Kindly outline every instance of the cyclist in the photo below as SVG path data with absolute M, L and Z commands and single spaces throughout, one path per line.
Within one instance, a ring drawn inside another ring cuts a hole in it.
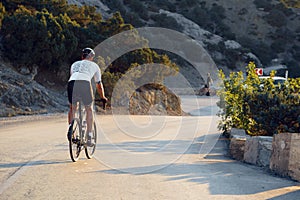
M 87 132 L 87 145 L 92 146 L 91 142 L 92 132 L 91 133 L 93 121 L 92 105 L 94 97 L 93 97 L 91 81 L 93 77 L 96 84 L 96 88 L 102 100 L 108 101 L 106 97 L 105 97 L 103 85 L 101 81 L 101 72 L 99 66 L 93 61 L 95 54 L 94 50 L 90 48 L 84 48 L 82 51 L 82 60 L 74 62 L 71 66 L 70 72 L 70 76 L 67 89 L 68 93 L 68 100 L 70 105 L 69 107 L 68 120 L 69 128 L 76 112 L 77 107 L 76 104 L 81 99 L 85 107 L 86 112 Z

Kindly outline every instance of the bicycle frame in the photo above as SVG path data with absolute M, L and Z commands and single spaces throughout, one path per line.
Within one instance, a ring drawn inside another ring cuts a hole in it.
M 69 128 L 68 134 L 69 142 L 69 149 L 71 157 L 71 159 L 75 162 L 78 160 L 80 153 L 85 148 L 85 152 L 88 159 L 92 158 L 95 151 L 97 139 L 97 130 L 95 120 L 91 125 L 92 135 L 87 136 L 86 133 L 87 126 L 85 117 L 86 117 L 86 111 L 84 105 L 79 100 L 76 104 L 75 108 L 73 108 L 73 115 L 74 117 L 72 121 L 72 125 Z M 105 108 L 106 100 L 101 99 L 103 108 L 105 111 Z M 74 133 L 76 134 L 75 139 L 73 139 L 74 137 Z M 94 115 L 94 111 L 92 114 Z M 78 114 L 78 116 L 74 115 Z M 69 133 L 71 134 L 69 137 Z

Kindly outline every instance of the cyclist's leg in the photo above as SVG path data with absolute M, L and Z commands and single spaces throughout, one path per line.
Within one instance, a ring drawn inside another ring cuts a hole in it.
M 68 84 L 67 89 L 69 105 L 68 120 L 68 122 L 70 125 L 74 117 L 77 110 L 77 104 L 78 98 L 78 94 L 76 94 L 77 89 L 76 86 L 74 79 L 73 81 L 69 81 Z
M 75 103 L 74 105 L 72 104 L 69 105 L 68 120 L 68 122 L 70 125 L 72 121 L 75 116 L 75 114 L 77 111 L 77 106 Z
M 93 121 L 93 108 L 92 110 L 93 101 L 94 97 L 93 96 L 91 84 L 89 82 L 85 84 L 85 89 L 82 98 L 83 103 L 85 107 L 86 115 L 87 128 L 86 132 L 88 141 L 87 140 L 88 145 L 91 145 L 91 139 L 93 135 L 92 131 Z
M 94 97 L 93 99 L 93 97 L 91 85 L 89 82 L 85 82 L 87 83 L 84 83 L 84 90 L 82 92 L 82 100 L 85 107 L 86 115 L 87 129 L 87 133 L 91 132 L 92 128 L 93 120 L 93 113 L 92 106 Z
M 93 147 L 95 145 L 96 139 L 95 135 L 96 133 L 94 128 L 93 130 L 94 123 L 94 119 L 92 118 L 94 118 L 93 114 L 92 105 L 88 106 L 85 106 L 86 112 L 87 129 L 86 133 L 87 137 L 87 144 L 89 147 Z
M 77 106 L 76 104 L 74 105 L 70 104 L 69 106 L 68 119 L 68 123 L 69 125 L 67 135 L 68 140 L 70 141 L 72 136 L 73 132 L 72 122 L 75 116 L 76 110 L 77 110 Z
M 89 106 L 85 106 L 86 113 L 87 129 L 87 133 L 91 132 L 92 128 L 93 120 L 94 120 L 93 118 L 92 107 L 90 104 Z

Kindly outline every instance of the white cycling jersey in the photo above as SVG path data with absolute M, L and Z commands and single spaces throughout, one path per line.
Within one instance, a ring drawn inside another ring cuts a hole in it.
M 95 62 L 87 60 L 79 60 L 81 61 L 77 61 L 71 65 L 71 69 L 70 71 L 71 77 L 70 75 L 69 81 L 76 80 L 83 80 L 88 81 L 90 82 L 93 77 L 96 83 L 101 81 L 101 72 L 99 67 Z

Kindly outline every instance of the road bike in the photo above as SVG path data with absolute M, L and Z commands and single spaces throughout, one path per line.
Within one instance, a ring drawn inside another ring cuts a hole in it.
M 70 156 L 73 162 L 76 162 L 79 158 L 79 156 L 82 150 L 85 150 L 86 158 L 91 159 L 95 153 L 97 140 L 97 129 L 95 119 L 92 125 L 92 133 L 91 142 L 90 140 L 91 145 L 88 145 L 88 139 L 86 131 L 87 126 L 86 121 L 86 112 L 83 105 L 82 104 L 80 100 L 78 103 L 77 101 L 77 110 L 75 116 L 70 125 L 68 132 L 69 150 Z M 106 99 L 95 99 L 96 103 L 98 101 L 102 102 L 102 107 L 104 111 L 105 109 L 106 103 Z

